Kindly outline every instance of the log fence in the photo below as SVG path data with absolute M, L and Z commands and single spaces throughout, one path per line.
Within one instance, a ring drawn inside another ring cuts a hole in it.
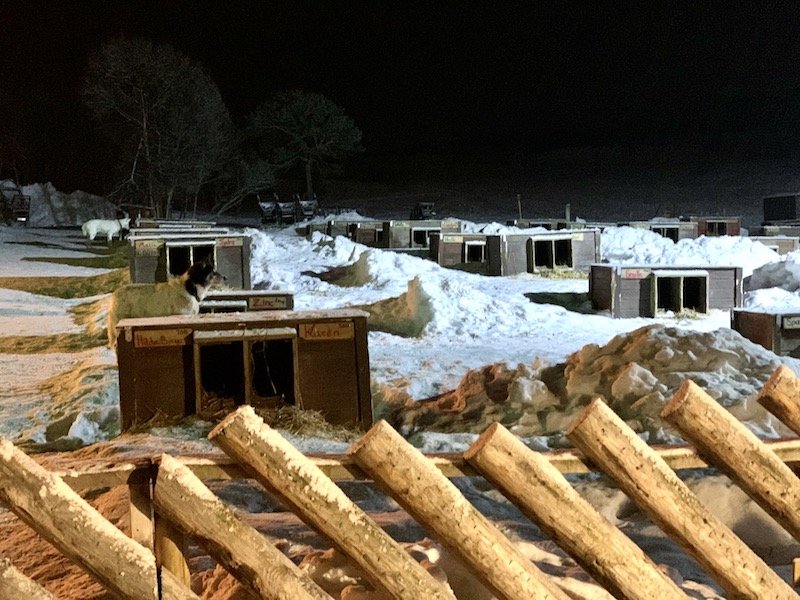
M 420 454 L 384 421 L 376 424 L 343 455 L 303 456 L 245 405 L 224 419 L 208 436 L 226 455 L 150 457 L 132 462 L 50 471 L 7 441 L 0 440 L 0 502 L 118 598 L 188 599 L 198 597 L 191 591 L 187 541 L 194 540 L 256 597 L 286 600 L 298 598 L 322 599 L 330 596 L 276 547 L 275 540 L 248 525 L 203 483 L 209 480 L 255 479 L 308 525 L 344 553 L 381 597 L 454 599 L 449 586 L 419 563 L 343 493 L 338 483 L 346 481 L 374 481 L 412 517 L 465 564 L 466 568 L 499 599 L 569 598 L 573 596 L 521 554 L 512 542 L 464 498 L 449 479 L 464 476 L 483 476 L 592 576 L 611 596 L 624 599 L 683 598 L 685 593 L 635 544 L 580 497 L 563 475 L 602 471 L 672 539 L 700 564 L 730 598 L 800 598 L 790 584 L 783 580 L 697 499 L 675 473 L 679 470 L 712 467 L 726 474 L 796 539 L 800 541 L 800 480 L 800 438 L 762 442 L 695 384 L 687 380 L 661 412 L 691 445 L 678 447 L 649 447 L 598 397 L 575 418 L 565 433 L 577 449 L 542 453 L 531 450 L 500 424 L 492 424 L 464 454 Z M 758 401 L 800 436 L 800 381 L 789 368 L 779 367 L 763 388 Z M 77 492 L 126 485 L 130 493 L 130 533 L 125 534 L 103 518 Z M 0 556 L 0 597 L 55 598 L 51 593 Z M 794 584 L 800 584 L 800 561 L 795 561 Z

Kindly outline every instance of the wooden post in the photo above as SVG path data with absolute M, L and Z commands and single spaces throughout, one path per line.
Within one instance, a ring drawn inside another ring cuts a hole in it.
M 55 596 L 15 568 L 8 559 L 0 559 L 0 598 L 10 599 L 23 598 L 27 600 L 57 600 Z
M 800 435 L 800 380 L 788 366 L 780 365 L 763 387 L 757 401 L 776 416 L 794 432 Z
M 568 598 L 566 594 L 528 559 L 520 554 L 516 547 L 488 519 L 478 512 L 450 481 L 416 449 L 405 441 L 386 421 L 380 421 L 347 451 L 362 469 L 389 491 L 405 510 L 469 566 L 472 572 L 500 598 L 517 599 L 541 599 Z
M 0 497 L 17 516 L 74 562 L 78 564 L 116 595 L 126 598 L 156 599 L 158 595 L 157 573 L 153 554 L 112 525 L 57 476 L 46 470 L 6 440 L 0 440 Z
M 731 479 L 796 539 L 800 539 L 800 481 L 790 468 L 773 453 L 750 431 L 694 382 L 686 380 L 660 414 L 666 421 L 678 428 L 685 438 L 691 443 L 715 466 L 727 474 Z
M 502 425 L 494 422 L 465 453 L 466 460 L 482 472 L 487 479 L 518 507 L 550 537 L 570 554 L 593 577 L 616 598 L 635 600 L 669 599 L 685 600 L 686 594 L 655 565 L 645 553 L 616 527 L 611 524 L 574 490 L 570 484 L 545 456 L 528 448 Z
M 435 579 L 394 540 L 354 503 L 306 457 L 256 415 L 252 406 L 242 406 L 222 420 L 209 434 L 209 438 L 232 457 L 248 466 L 253 475 L 274 494 L 284 500 L 302 520 L 331 539 L 346 554 L 365 571 L 375 585 L 395 598 L 453 599 L 452 593 L 447 585 Z
M 150 469 L 147 469 L 147 475 L 138 475 L 135 480 L 129 481 L 128 485 L 130 505 L 130 537 L 152 551 L 154 547 L 154 524 L 152 510 L 152 486 L 150 478 Z
M 566 434 L 569 439 L 616 481 L 622 491 L 641 507 L 658 526 L 709 572 L 731 598 L 761 600 L 765 598 L 797 600 L 797 594 L 718 518 L 706 508 L 659 456 L 602 401 L 596 398 L 568 427 Z
M 159 514 L 154 514 L 155 532 L 154 540 L 155 554 L 158 565 L 163 576 L 164 571 L 170 572 L 179 583 L 185 587 L 190 586 L 191 576 L 186 555 L 187 553 L 186 541 L 182 532 L 175 527 L 169 520 L 162 518 Z
M 156 508 L 163 517 L 172 521 L 189 535 L 198 540 L 208 549 L 212 556 L 258 597 L 266 599 L 298 600 L 303 599 L 331 599 L 328 595 L 281 552 L 264 536 L 243 522 L 186 467 L 179 460 L 163 454 L 156 482 L 154 500 Z

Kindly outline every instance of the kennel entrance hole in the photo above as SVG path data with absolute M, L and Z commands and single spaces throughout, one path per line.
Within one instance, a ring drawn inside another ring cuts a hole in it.
M 433 233 L 439 233 L 441 228 L 411 228 L 411 247 L 430 247 L 430 235 Z
M 565 239 L 545 239 L 541 240 L 529 239 L 526 248 L 528 261 L 528 272 L 534 272 L 540 269 L 553 269 L 558 267 L 569 268 L 573 268 L 572 241 L 569 237 Z
M 473 241 L 464 242 L 462 262 L 467 263 L 482 263 L 486 261 L 486 243 L 482 241 L 475 242 Z
M 702 313 L 706 313 L 708 308 L 708 274 L 704 272 L 683 271 L 654 273 L 655 301 L 655 312 L 664 311 L 680 312 L 684 310 L 691 310 Z
M 675 242 L 679 242 L 679 227 L 675 226 L 660 226 L 656 227 L 652 227 L 651 231 L 660 235 Z
M 207 260 L 216 265 L 215 246 L 214 242 L 207 243 L 189 242 L 168 242 L 166 246 L 168 273 L 172 276 L 178 276 L 184 274 L 192 264 Z
M 292 328 L 270 328 L 272 329 L 194 331 L 195 409 L 198 414 L 206 411 L 231 410 L 243 404 L 251 404 L 257 407 L 274 408 L 297 403 L 297 364 L 296 331 Z

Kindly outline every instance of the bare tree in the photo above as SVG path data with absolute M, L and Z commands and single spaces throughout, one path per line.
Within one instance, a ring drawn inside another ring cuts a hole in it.
M 236 130 L 215 84 L 197 63 L 168 46 L 157 46 L 146 40 L 116 40 L 102 47 L 90 64 L 84 88 L 84 99 L 96 118 L 112 131 L 119 142 L 120 160 L 129 166 L 125 183 L 130 188 L 143 188 L 148 202 L 159 216 L 169 216 L 176 191 L 197 195 L 202 187 L 236 157 Z
M 273 99 L 260 105 L 249 118 L 246 130 L 248 137 L 263 156 L 267 155 L 278 170 L 286 170 L 298 164 L 303 165 L 306 181 L 306 192 L 308 196 L 313 196 L 313 173 L 323 167 L 335 165 L 361 150 L 362 134 L 352 119 L 345 114 L 343 109 L 321 94 L 298 91 L 278 93 Z

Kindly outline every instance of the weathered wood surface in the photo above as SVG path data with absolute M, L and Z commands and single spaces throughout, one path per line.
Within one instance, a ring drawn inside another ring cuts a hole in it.
M 6 440 L 0 442 L 0 499 L 23 521 L 62 552 L 67 557 L 79 565 L 108 589 L 122 598 L 157 599 L 158 593 L 155 558 L 153 554 L 112 525 L 58 477 L 49 472 Z
M 257 416 L 251 406 L 243 406 L 220 422 L 209 434 L 209 438 L 231 456 L 250 467 L 254 476 L 274 494 L 280 497 L 307 523 L 331 539 L 345 554 L 365 571 L 371 582 L 394 598 L 453 599 L 452 593 L 447 585 L 435 579 L 394 540 L 372 521 L 367 514 L 351 501 L 338 486 L 329 479 L 307 458 Z
M 636 600 L 668 599 L 685 600 L 686 596 L 649 558 L 642 550 L 584 500 L 543 454 L 531 450 L 499 423 L 493 423 L 465 453 L 465 458 L 528 517 L 576 560 L 591 575 L 617 598 Z
M 215 495 L 177 459 L 164 455 L 161 460 L 155 487 L 154 504 L 161 517 L 169 519 L 188 535 L 200 542 L 216 560 L 257 596 L 271 600 L 331 599 L 328 595 L 320 588 L 265 537 L 253 528 L 245 524 Z
M 679 429 L 683 436 L 691 443 L 715 466 L 722 471 L 792 535 L 800 541 L 800 479 L 760 440 L 729 412 L 692 381 L 686 380 L 660 414 L 665 420 Z
M 781 364 L 775 371 L 762 389 L 758 397 L 758 402 L 800 436 L 800 380 L 789 367 Z
M 4 599 L 45 600 L 57 600 L 55 596 L 14 567 L 8 559 L 0 559 L 0 598 Z
M 156 458 L 148 456 L 137 464 L 114 464 L 105 459 L 102 466 L 96 465 L 85 467 L 80 460 L 70 470 L 48 469 L 60 476 L 72 488 L 78 491 L 123 485 L 131 485 L 132 481 L 139 482 L 142 476 L 148 477 L 150 461 Z M 201 479 L 239 479 L 249 477 L 249 473 L 233 459 L 223 454 L 183 456 L 181 461 Z M 370 477 L 357 465 L 352 457 L 338 454 L 308 454 L 307 458 L 327 476 L 335 481 L 366 480 Z M 653 446 L 653 448 L 673 470 L 708 467 L 708 465 L 693 448 L 686 446 Z M 595 465 L 578 451 L 557 450 L 546 454 L 547 459 L 562 473 L 585 473 L 598 470 Z M 447 477 L 475 476 L 479 473 L 467 463 L 459 453 L 432 453 L 425 456 Z M 765 442 L 770 449 L 785 462 L 800 465 L 800 440 L 793 438 Z
M 601 400 L 595 399 L 569 426 L 566 433 L 568 438 L 616 481 L 622 491 L 646 512 L 651 520 L 695 558 L 732 598 L 762 599 L 797 599 L 797 594 L 720 520 L 707 509 L 658 455 Z
M 425 456 L 407 442 L 385 421 L 380 421 L 349 449 L 349 453 L 370 476 L 391 492 L 393 498 L 442 543 L 463 560 L 477 576 L 501 598 L 555 599 L 568 597 L 553 581 L 518 551 L 511 541 L 480 513 L 438 469 L 429 463 Z

